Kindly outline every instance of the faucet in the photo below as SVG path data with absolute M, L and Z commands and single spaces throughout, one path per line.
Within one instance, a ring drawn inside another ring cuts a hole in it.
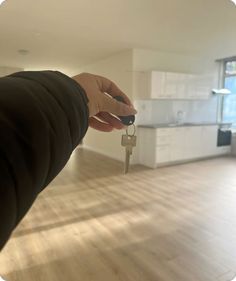
M 177 112 L 176 123 L 179 124 L 183 123 L 184 119 L 184 114 L 185 112 L 181 110 L 180 110 Z

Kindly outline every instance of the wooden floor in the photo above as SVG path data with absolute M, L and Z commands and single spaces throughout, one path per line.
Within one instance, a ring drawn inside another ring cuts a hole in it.
M 122 175 L 122 163 L 79 148 L 64 170 L 50 186 L 41 194 L 31 210 L 20 225 L 0 256 L 0 274 L 8 281 L 146 281 L 230 281 L 236 276 L 236 158 L 222 158 L 154 170 L 138 166 L 133 167 L 129 175 Z

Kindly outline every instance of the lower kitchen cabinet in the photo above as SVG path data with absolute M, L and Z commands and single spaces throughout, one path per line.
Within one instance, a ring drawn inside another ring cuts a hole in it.
M 185 128 L 184 127 L 180 127 L 178 128 L 172 128 L 171 143 L 169 148 L 170 152 L 170 161 L 180 161 L 184 159 L 185 143 L 184 141 L 183 143 L 183 137 L 185 130 Z
M 218 127 L 217 125 L 215 126 L 203 126 L 202 129 L 202 151 L 201 156 L 205 157 L 208 156 L 213 156 L 219 154 L 218 152 L 217 143 L 217 135 Z
M 170 150 L 169 145 L 164 145 L 160 146 L 157 146 L 156 149 L 156 153 L 155 157 L 156 161 L 155 160 L 156 164 L 166 163 L 171 161 L 170 154 Z
M 182 139 L 184 143 L 185 146 L 183 150 L 183 160 L 185 160 L 197 158 L 201 157 L 202 143 L 202 127 L 200 126 L 195 126 L 193 127 L 184 127 L 184 133 L 182 137 Z
M 209 157 L 216 155 L 222 155 L 230 152 L 230 146 L 222 147 L 217 147 L 217 135 L 218 125 L 211 125 L 209 126 L 194 126 L 166 128 L 155 129 L 149 128 L 139 128 L 139 163 L 153 168 L 167 164 Z
M 138 131 L 137 146 L 136 150 L 135 150 L 138 155 L 135 157 L 139 159 L 138 160 L 137 162 L 141 164 L 149 167 L 154 168 L 156 167 L 156 156 L 155 152 L 156 144 L 156 129 L 143 128 L 139 128 Z

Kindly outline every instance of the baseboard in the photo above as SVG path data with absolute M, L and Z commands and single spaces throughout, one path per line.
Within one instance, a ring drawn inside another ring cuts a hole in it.
M 203 161 L 206 160 L 212 160 L 218 158 L 228 157 L 232 156 L 228 153 L 224 153 L 226 154 L 222 154 L 207 156 L 205 157 L 191 158 L 184 160 L 175 161 L 162 163 L 160 164 L 155 164 L 157 165 L 153 168 L 160 168 L 166 167 L 179 165 L 192 163 L 197 162 Z M 152 168 L 154 167 L 150 167 Z
M 111 155 L 110 153 L 104 152 L 105 151 L 89 146 L 84 144 L 79 147 L 81 147 L 94 152 L 102 155 L 107 157 L 121 162 L 124 161 L 123 157 L 119 157 L 116 155 Z
M 99 149 L 83 144 L 82 144 L 78 147 L 83 148 L 84 148 L 88 150 L 102 155 L 112 159 L 116 160 L 120 162 L 124 162 L 125 158 L 125 152 L 118 157 L 117 155 L 112 155 Z M 135 165 L 139 164 L 138 159 L 137 161 L 137 156 L 135 157 L 134 153 L 131 157 L 130 161 L 130 165 Z

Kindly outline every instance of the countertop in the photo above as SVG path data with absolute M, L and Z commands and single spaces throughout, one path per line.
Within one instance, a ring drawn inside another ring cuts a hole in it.
M 184 123 L 179 123 L 181 124 L 175 123 L 162 123 L 152 124 L 138 125 L 138 127 L 143 128 L 151 128 L 155 129 L 160 128 L 167 128 L 184 127 L 203 126 L 211 126 L 218 125 L 220 127 L 229 127 L 233 124 L 231 123 L 210 123 L 204 122 L 200 123 L 190 122 L 186 122 Z

